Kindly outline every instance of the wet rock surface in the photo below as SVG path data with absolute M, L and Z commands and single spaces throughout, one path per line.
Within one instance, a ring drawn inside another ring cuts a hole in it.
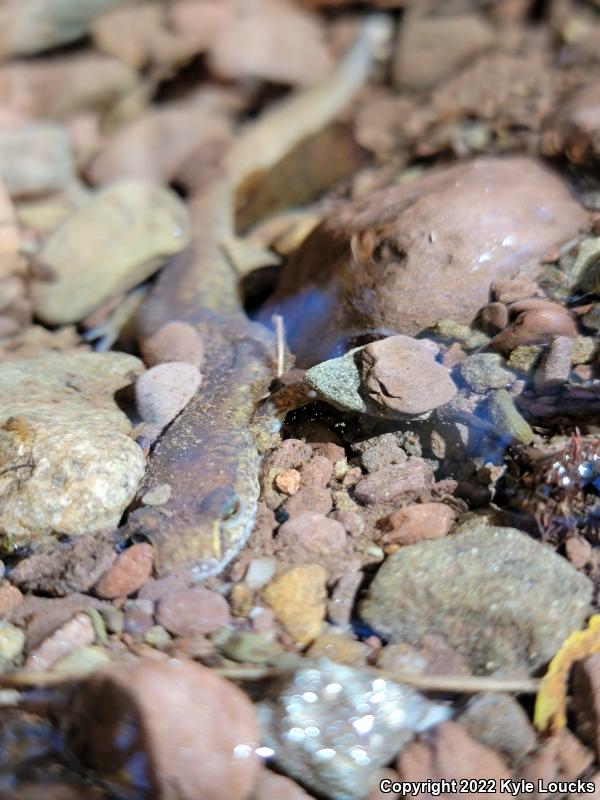
M 371 329 L 414 334 L 445 318 L 451 308 L 453 320 L 469 323 L 487 300 L 491 282 L 518 272 L 533 279 L 540 273 L 539 256 L 577 234 L 586 222 L 586 215 L 560 178 L 532 158 L 507 159 L 483 159 L 443 169 L 397 187 L 386 189 L 339 211 L 316 229 L 284 270 L 280 286 L 268 313 L 278 310 L 285 317 L 290 343 L 301 364 L 308 366 L 333 354 L 343 339 Z M 311 299 L 317 310 L 309 330 L 300 324 L 306 315 Z M 324 252 L 332 266 L 325 282 L 321 268 Z M 428 281 L 423 282 L 419 264 L 428 263 Z M 517 185 L 527 187 L 523 194 L 514 191 Z M 470 224 L 468 214 L 476 216 Z
M 440 636 L 467 658 L 473 670 L 480 673 L 490 673 L 499 670 L 520 673 L 533 671 L 552 657 L 569 632 L 580 626 L 589 608 L 591 585 L 586 579 L 563 560 L 514 529 L 489 527 L 481 525 L 434 542 L 418 544 L 403 548 L 391 555 L 380 569 L 359 609 L 362 618 L 376 630 L 396 641 L 407 641 L 416 645 L 427 633 Z

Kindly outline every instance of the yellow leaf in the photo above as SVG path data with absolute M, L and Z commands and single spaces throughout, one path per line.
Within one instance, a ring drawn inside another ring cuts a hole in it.
M 556 733 L 566 725 L 567 693 L 569 675 L 573 664 L 595 653 L 600 651 L 600 615 L 595 615 L 590 618 L 587 630 L 573 632 L 564 642 L 551 661 L 546 674 L 541 681 L 536 700 L 534 715 L 534 725 L 541 732 Z

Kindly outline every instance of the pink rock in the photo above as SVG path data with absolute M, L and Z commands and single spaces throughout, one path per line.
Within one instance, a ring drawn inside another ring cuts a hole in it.
M 338 521 L 328 518 L 317 512 L 305 512 L 288 520 L 280 526 L 276 539 L 276 547 L 278 551 L 284 548 L 288 554 L 296 548 L 306 552 L 306 561 L 319 563 L 319 558 L 336 551 L 342 551 L 346 544 L 347 535 L 343 525 Z
M 202 588 L 193 588 L 165 595 L 159 602 L 156 613 L 157 622 L 173 635 L 188 636 L 196 634 L 207 634 L 218 630 L 228 625 L 230 621 L 229 607 L 225 598 L 215 592 Z
M 20 603 L 23 598 L 21 591 L 15 586 L 5 580 L 0 583 L 0 618 L 4 617 L 14 608 Z
M 179 321 L 174 321 L 166 324 L 151 336 L 142 342 L 142 354 L 145 362 L 149 367 L 166 362 L 183 362 L 191 364 L 199 368 L 202 364 L 204 359 L 204 346 L 201 336 L 193 326 Z
M 46 639 L 34 650 L 28 654 L 24 668 L 34 670 L 47 670 L 61 658 L 74 650 L 93 644 L 95 640 L 95 632 L 89 615 L 81 612 Z
M 441 538 L 447 534 L 453 525 L 456 515 L 451 507 L 442 503 L 423 503 L 410 505 L 392 513 L 387 517 L 380 521 L 379 525 L 385 532 L 382 538 L 383 544 L 395 544 L 408 545 L 424 540 Z
M 291 517 L 297 516 L 308 511 L 314 511 L 324 515 L 328 514 L 332 508 L 332 500 L 331 491 L 327 488 L 316 486 L 307 486 L 301 488 L 295 495 L 285 502 L 285 509 Z
M 153 565 L 154 552 L 151 545 L 144 543 L 137 543 L 128 548 L 119 555 L 114 563 L 102 576 L 95 587 L 95 594 L 104 599 L 112 599 L 133 594 L 151 577 Z
M 303 486 L 309 486 L 326 487 L 331 478 L 333 470 L 333 464 L 331 460 L 325 456 L 317 454 L 313 456 L 309 462 L 303 465 L 301 474 Z
M 451 400 L 457 392 L 457 388 L 450 377 L 448 370 L 445 366 L 436 362 L 429 347 L 420 341 L 407 336 L 400 335 L 389 337 L 369 344 L 362 352 L 362 367 L 363 385 L 372 401 L 403 414 L 421 414 L 443 405 Z
M 387 503 L 393 502 L 403 495 L 410 496 L 420 496 L 428 493 L 432 482 L 432 471 L 428 464 L 422 459 L 415 457 L 410 457 L 406 464 L 392 465 L 385 467 L 371 474 L 359 481 L 354 490 L 355 497 L 361 502 L 366 504 Z
M 131 663 L 115 664 L 100 670 L 79 684 L 74 693 L 64 723 L 68 744 L 85 764 L 101 775 L 109 777 L 129 773 L 133 758 L 139 766 L 139 779 L 147 781 L 152 797 L 176 800 L 247 800 L 259 774 L 260 763 L 254 751 L 260 739 L 254 707 L 245 694 L 233 684 L 217 675 L 214 671 L 188 660 L 172 659 L 161 661 L 142 659 Z

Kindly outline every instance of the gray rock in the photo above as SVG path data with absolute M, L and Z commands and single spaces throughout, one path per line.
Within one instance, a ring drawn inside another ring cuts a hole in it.
M 471 736 L 482 744 L 495 750 L 504 758 L 511 767 L 518 767 L 528 754 L 537 747 L 537 737 L 528 716 L 523 707 L 514 697 L 506 694 L 489 692 L 477 695 L 470 700 L 466 709 L 457 720 L 463 725 Z
M 396 435 L 392 433 L 386 433 L 352 444 L 352 450 L 360 455 L 360 460 L 362 465 L 368 472 L 372 472 L 385 466 L 392 464 L 404 464 L 407 460 L 407 455 L 400 445 L 400 441 Z
M 545 354 L 540 365 L 535 374 L 535 385 L 538 392 L 542 394 L 558 391 L 569 378 L 575 346 L 575 338 L 564 336 L 557 336 L 552 339 L 549 348 Z
M 0 175 L 11 197 L 21 197 L 49 193 L 64 189 L 74 178 L 74 161 L 69 137 L 65 128 L 56 123 L 32 123 L 15 128 L 0 130 Z
M 430 701 L 413 689 L 393 682 L 371 671 L 342 665 L 323 658 L 313 665 L 297 670 L 278 690 L 273 700 L 259 703 L 259 711 L 264 733 L 264 743 L 274 750 L 274 760 L 286 773 L 326 796 L 342 800 L 359 800 L 367 796 L 379 770 L 418 732 L 423 731 L 450 717 L 451 712 L 448 706 Z
M 505 388 L 513 383 L 515 379 L 514 373 L 505 367 L 505 360 L 500 354 L 490 353 L 479 353 L 468 356 L 460 365 L 460 373 L 465 382 L 475 391 L 482 394 L 491 389 L 500 389 Z
M 340 357 L 322 362 L 312 367 L 304 373 L 304 382 L 317 392 L 322 399 L 341 410 L 367 413 L 368 409 L 366 400 L 360 395 L 361 379 L 360 370 L 355 357 L 357 350 L 353 350 Z
M 359 611 L 363 619 L 377 631 L 393 641 L 405 641 L 418 645 L 424 636 L 431 634 L 442 637 L 469 661 L 472 670 L 477 673 L 492 673 L 498 670 L 519 674 L 531 672 L 548 662 L 571 632 L 580 628 L 588 612 L 592 591 L 592 583 L 561 557 L 517 529 L 488 526 L 474 520 L 461 526 L 457 533 L 439 540 L 406 546 L 389 556 L 379 570 Z

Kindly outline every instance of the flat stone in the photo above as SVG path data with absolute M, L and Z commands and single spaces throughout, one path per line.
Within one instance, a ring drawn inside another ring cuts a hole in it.
M 397 335 L 380 340 L 366 346 L 361 352 L 361 364 L 364 390 L 375 403 L 403 414 L 418 415 L 432 410 L 450 401 L 457 392 L 457 388 L 450 377 L 447 368 L 435 360 L 435 353 L 427 343 L 405 335 Z
M 504 389 L 499 389 L 494 392 L 490 398 L 488 405 L 489 416 L 491 421 L 494 425 L 498 434 L 513 437 L 523 444 L 529 444 L 532 440 L 534 435 L 531 427 L 517 409 L 513 399 L 509 393 Z
M 157 622 L 174 635 L 186 636 L 211 633 L 227 626 L 230 621 L 229 605 L 222 595 L 204 588 L 200 587 L 170 593 L 159 601 L 156 613 Z
M 452 535 L 436 541 L 420 543 L 402 548 L 388 557 L 377 573 L 366 598 L 358 607 L 362 618 L 377 631 L 393 641 L 405 641 L 417 645 L 427 633 L 440 636 L 468 660 L 475 673 L 491 673 L 500 669 L 508 673 L 529 673 L 547 663 L 570 633 L 580 628 L 588 612 L 592 589 L 591 582 L 564 559 L 518 530 L 471 523 Z
M 417 457 L 410 457 L 406 463 L 386 466 L 370 474 L 358 482 L 354 490 L 355 497 L 361 502 L 367 504 L 387 503 L 393 502 L 402 496 L 415 497 L 427 492 L 431 486 L 433 478 L 431 468 L 424 460 Z
M 42 321 L 49 324 L 66 324 L 79 321 L 107 298 L 129 290 L 153 274 L 167 258 L 184 249 L 189 239 L 187 208 L 173 191 L 145 182 L 129 180 L 117 183 L 97 193 L 92 199 L 70 215 L 65 221 L 47 240 L 38 255 L 40 261 L 52 274 L 52 280 L 34 280 L 32 290 L 35 312 Z
M 514 373 L 506 368 L 504 359 L 499 354 L 489 353 L 481 353 L 468 356 L 461 364 L 459 369 L 462 377 L 473 390 L 481 394 L 493 389 L 501 389 L 511 385 L 515 379 Z

